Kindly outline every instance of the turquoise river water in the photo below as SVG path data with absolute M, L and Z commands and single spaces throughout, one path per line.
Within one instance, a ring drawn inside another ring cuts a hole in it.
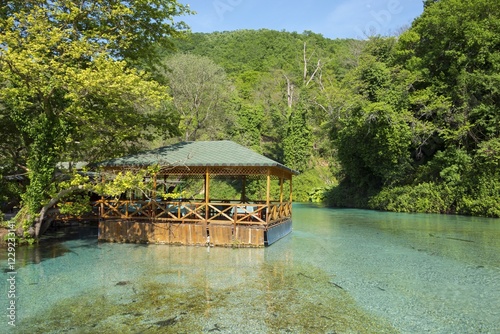
M 96 228 L 72 228 L 61 238 L 61 231 L 36 247 L 16 247 L 15 275 L 8 267 L 8 254 L 4 248 L 0 254 L 4 278 L 0 282 L 3 316 L 0 325 L 0 333 L 320 333 L 500 333 L 500 220 L 453 216 L 387 213 L 370 211 L 329 209 L 296 203 L 293 209 L 293 233 L 265 249 L 241 249 L 156 245 L 98 243 Z M 15 301 L 15 321 L 9 320 L 11 300 Z M 15 297 L 8 295 L 14 287 Z

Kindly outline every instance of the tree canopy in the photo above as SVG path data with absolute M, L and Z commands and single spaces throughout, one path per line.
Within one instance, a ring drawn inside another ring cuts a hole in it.
M 455 213 L 494 216 L 500 216 L 499 169 L 499 97 L 499 3 L 492 0 L 478 0 L 467 2 L 456 0 L 425 1 L 423 14 L 413 22 L 412 26 L 397 37 L 372 36 L 367 41 L 347 40 L 330 40 L 312 32 L 292 33 L 265 30 L 253 31 L 246 30 L 211 34 L 196 34 L 176 44 L 183 51 L 207 56 L 222 66 L 233 80 L 240 99 L 235 107 L 237 119 L 246 119 L 246 130 L 226 134 L 236 140 L 247 141 L 271 157 L 295 166 L 304 172 L 297 180 L 309 178 L 311 174 L 319 177 L 306 188 L 296 187 L 299 199 L 308 199 L 307 193 L 318 194 L 313 188 L 339 183 L 324 193 L 329 204 L 337 206 L 353 206 L 386 210 Z M 329 166 L 326 174 L 322 166 Z
M 209 58 L 192 54 L 186 54 L 178 53 L 165 59 L 160 67 L 162 80 L 168 83 L 170 93 L 173 98 L 173 106 L 180 118 L 179 129 L 183 135 L 185 141 L 192 141 L 203 138 L 217 139 L 217 134 L 224 130 L 224 125 L 229 126 L 227 119 L 231 120 L 228 104 L 231 99 L 232 85 L 222 67 L 216 64 Z
M 173 16 L 188 12 L 187 8 L 174 1 L 107 1 L 103 0 L 85 1 L 42 1 L 10 2 L 2 6 L 0 20 L 1 41 L 0 60 L 0 81 L 1 121 L 20 136 L 11 144 L 11 151 L 21 152 L 17 156 L 5 154 L 4 159 L 17 159 L 13 164 L 25 171 L 29 181 L 22 196 L 24 215 L 22 219 L 26 229 L 36 220 L 38 212 L 57 190 L 56 183 L 56 164 L 64 159 L 84 159 L 95 160 L 123 153 L 139 145 L 141 139 L 149 136 L 148 126 L 154 126 L 159 114 L 167 112 L 166 105 L 170 99 L 165 88 L 150 78 L 148 74 L 129 66 L 142 59 L 149 58 L 152 48 L 169 42 L 168 38 L 179 34 L 178 25 L 171 22 Z M 176 130 L 176 125 L 172 124 L 165 129 Z
M 491 216 L 500 216 L 500 193 L 498 168 L 499 116 L 500 99 L 498 94 L 500 48 L 499 39 L 500 27 L 499 2 L 491 0 L 479 0 L 467 2 L 455 0 L 426 1 L 424 13 L 414 21 L 411 27 L 398 38 L 388 57 L 382 58 L 370 51 L 375 57 L 375 63 L 370 64 L 368 75 L 362 75 L 356 80 L 361 88 L 360 93 L 371 102 L 382 100 L 388 106 L 381 116 L 386 118 L 393 113 L 399 121 L 390 121 L 390 126 L 395 136 L 391 138 L 377 134 L 383 128 L 367 129 L 367 121 L 353 113 L 348 118 L 348 123 L 338 131 L 339 143 L 351 143 L 353 130 L 358 131 L 368 139 L 365 143 L 357 142 L 357 152 L 379 152 L 384 161 L 379 161 L 373 156 L 367 159 L 379 167 L 390 161 L 395 163 L 380 174 L 386 178 L 381 185 L 372 185 L 374 194 L 367 205 L 374 208 L 398 211 L 453 212 Z M 376 170 L 366 167 L 366 161 L 349 164 L 354 155 L 352 146 L 339 146 L 339 157 L 343 163 L 350 181 L 361 180 L 361 175 L 370 180 L 377 178 Z M 389 143 L 395 143 L 400 147 L 397 154 L 398 159 L 391 154 L 393 146 Z M 380 138 L 385 148 L 372 147 Z M 395 179 L 386 179 L 394 173 L 399 176 Z M 380 42 L 372 40 L 368 45 Z

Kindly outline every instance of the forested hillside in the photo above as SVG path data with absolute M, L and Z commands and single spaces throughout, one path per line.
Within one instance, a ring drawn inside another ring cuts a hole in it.
M 227 80 L 222 89 L 226 95 L 223 99 L 204 102 L 221 107 L 210 109 L 210 115 L 191 140 L 229 138 L 255 149 L 302 172 L 296 180 L 297 200 L 325 200 L 330 206 L 361 207 L 395 211 L 454 213 L 490 216 L 500 216 L 500 112 L 499 108 L 500 66 L 500 4 L 492 0 L 478 0 L 465 3 L 457 0 L 425 1 L 425 12 L 407 31 L 396 37 L 373 37 L 366 41 L 350 40 L 330 40 L 312 32 L 293 33 L 264 30 L 195 34 L 176 42 L 177 51 L 166 55 L 166 65 L 176 61 L 196 63 L 207 57 Z
M 0 144 L 0 202 L 3 211 L 15 205 L 24 208 L 16 219 L 33 236 L 48 207 L 61 200 L 77 201 L 74 193 L 81 194 L 88 190 L 82 179 L 66 180 L 57 166 L 61 162 L 94 162 L 182 140 L 233 140 L 301 172 L 294 180 L 294 196 L 297 201 L 323 201 L 330 206 L 367 208 L 404 212 L 452 213 L 500 217 L 500 3 L 496 0 L 424 0 L 425 12 L 401 35 L 394 37 L 375 36 L 365 40 L 331 40 L 313 32 L 296 33 L 266 30 L 191 34 L 174 18 L 190 12 L 189 8 L 172 0 L 162 0 L 160 6 L 124 1 L 88 0 L 89 6 L 80 7 L 68 2 L 55 0 L 36 3 L 10 2 L 0 7 L 1 48 L 0 53 L 0 120 L 2 140 Z
M 295 181 L 295 199 L 302 201 L 309 200 L 311 196 L 337 184 L 336 174 L 338 165 L 331 139 L 331 122 L 334 110 L 329 100 L 334 98 L 328 94 L 338 94 L 332 89 L 355 65 L 365 42 L 354 40 L 330 40 L 312 32 L 294 33 L 265 30 L 253 31 L 238 31 L 207 34 L 194 34 L 176 42 L 176 51 L 167 53 L 163 65 L 168 70 L 160 70 L 162 77 L 171 88 L 175 103 L 187 102 L 177 110 L 196 110 L 200 113 L 182 114 L 181 131 L 185 140 L 222 139 L 231 139 L 283 163 L 301 172 Z M 195 100 L 195 94 L 198 101 L 198 106 L 188 103 Z M 184 80 L 186 89 L 180 87 L 179 82 Z

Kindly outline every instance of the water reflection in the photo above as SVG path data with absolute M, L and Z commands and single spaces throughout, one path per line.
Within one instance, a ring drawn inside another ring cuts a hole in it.
M 76 253 L 78 248 L 83 247 L 94 247 L 97 243 L 97 226 L 84 225 L 54 229 L 41 238 L 40 242 L 32 245 L 22 245 L 16 247 L 16 266 L 17 268 L 32 264 L 38 264 L 42 261 L 59 257 L 71 252 Z M 0 252 L 0 259 L 2 262 L 2 268 L 4 272 L 10 271 L 6 265 L 6 252 Z M 64 243 L 71 240 L 78 240 L 84 242 L 79 246 L 70 247 Z

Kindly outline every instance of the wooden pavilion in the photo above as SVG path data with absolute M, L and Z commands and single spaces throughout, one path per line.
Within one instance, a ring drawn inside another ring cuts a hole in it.
M 292 176 L 298 172 L 236 143 L 229 141 L 200 141 L 198 142 L 184 142 L 133 155 L 107 161 L 99 164 L 104 170 L 114 172 L 130 168 L 143 168 L 153 165 L 158 165 L 162 168 L 153 181 L 156 187 L 171 187 L 182 180 L 198 180 L 203 185 L 202 198 L 160 198 L 153 194 L 147 198 L 143 196 L 115 199 L 103 198 L 98 202 L 100 207 L 99 224 L 99 240 L 125 242 L 163 243 L 167 244 L 260 247 L 272 244 L 292 231 Z M 240 199 L 228 198 L 211 198 L 211 184 L 218 179 L 240 180 L 241 194 Z M 245 191 L 248 180 L 257 180 L 265 184 L 265 197 L 256 199 L 248 200 Z M 275 190 L 274 198 L 271 192 L 271 187 Z M 279 196 L 275 193 L 279 185 Z

